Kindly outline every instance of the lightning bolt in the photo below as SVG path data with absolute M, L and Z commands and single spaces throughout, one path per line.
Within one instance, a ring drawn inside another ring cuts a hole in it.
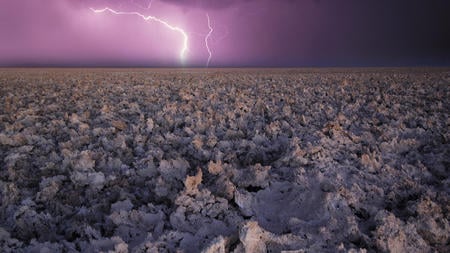
M 105 9 L 97 9 L 89 8 L 95 13 L 101 13 L 108 12 L 112 13 L 116 15 L 133 15 L 138 16 L 146 21 L 150 21 L 149 20 L 157 22 L 163 25 L 169 29 L 177 32 L 181 34 L 183 38 L 183 42 L 180 51 L 180 59 L 182 63 L 184 63 L 188 49 L 188 41 L 189 39 L 187 33 L 182 29 L 176 26 L 174 26 L 170 24 L 166 21 L 153 16 L 146 16 L 138 12 L 134 11 L 130 12 L 118 11 L 112 9 L 108 7 L 103 8 Z
M 210 37 L 213 31 L 213 27 L 211 25 L 210 18 L 208 14 L 208 13 L 206 14 L 209 31 L 208 33 L 205 37 L 205 45 L 209 55 L 208 58 L 207 62 L 206 67 L 209 67 L 210 62 L 212 57 L 212 53 L 208 43 Z

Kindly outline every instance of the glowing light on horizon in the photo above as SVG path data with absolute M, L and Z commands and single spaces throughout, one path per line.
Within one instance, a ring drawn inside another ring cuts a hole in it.
M 206 14 L 208 26 L 209 27 L 209 31 L 207 35 L 205 37 L 205 45 L 209 55 L 207 61 L 206 67 L 209 67 L 210 62 L 212 57 L 212 53 L 208 43 L 209 38 L 211 35 L 213 31 L 213 27 L 211 25 L 210 18 L 208 14 L 208 13 Z
M 183 37 L 183 42 L 181 46 L 180 53 L 179 52 L 180 56 L 181 63 L 185 63 L 186 55 L 188 51 L 188 41 L 189 39 L 187 34 L 184 30 L 179 27 L 169 24 L 167 21 L 163 20 L 151 15 L 147 16 L 135 11 L 126 12 L 124 11 L 117 11 L 110 8 L 106 7 L 102 9 L 98 9 L 90 8 L 93 12 L 98 14 L 99 13 L 109 12 L 116 15 L 133 15 L 138 16 L 146 21 L 154 21 L 159 23 L 171 30 L 180 33 Z M 150 1 L 149 8 L 151 5 L 152 1 Z M 209 16 L 208 19 L 209 21 Z

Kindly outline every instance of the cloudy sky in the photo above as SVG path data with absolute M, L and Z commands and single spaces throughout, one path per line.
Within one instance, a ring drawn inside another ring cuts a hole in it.
M 211 53 L 210 66 L 273 66 L 277 67 L 312 66 L 381 66 L 450 65 L 450 1 L 445 0 L 241 0 L 27 0 L 0 0 L 0 66 L 176 66 L 206 66 L 209 56 L 208 45 Z M 208 16 L 213 30 L 209 37 Z M 187 39 L 187 50 L 183 53 L 185 35 Z M 117 14 L 107 10 L 99 12 L 107 6 Z M 143 20 L 147 16 L 153 17 L 147 21 Z

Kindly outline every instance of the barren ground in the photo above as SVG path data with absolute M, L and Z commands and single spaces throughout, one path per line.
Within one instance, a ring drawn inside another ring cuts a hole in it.
M 0 252 L 7 252 L 167 252 L 278 252 L 283 251 L 304 252 L 450 252 L 450 183 L 449 178 L 450 156 L 449 134 L 450 116 L 450 69 L 339 69 L 329 70 L 305 69 L 178 70 L 118 69 L 0 69 Z

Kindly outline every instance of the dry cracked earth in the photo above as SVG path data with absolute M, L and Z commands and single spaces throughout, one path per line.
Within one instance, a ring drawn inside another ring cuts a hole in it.
M 146 69 L 1 69 L 0 78 L 0 252 L 337 252 L 450 252 L 450 183 L 449 178 L 450 156 L 449 135 L 450 70 L 446 69 L 277 69 L 150 70 Z

